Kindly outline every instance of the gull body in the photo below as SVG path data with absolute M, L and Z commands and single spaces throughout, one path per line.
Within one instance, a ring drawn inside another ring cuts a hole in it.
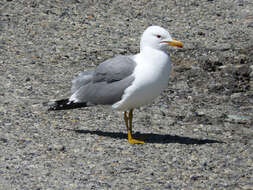
M 168 45 L 182 47 L 182 43 L 172 39 L 168 31 L 161 27 L 157 26 L 151 26 L 146 29 L 142 35 L 140 43 L 140 53 L 128 56 L 118 56 L 101 63 L 97 68 L 83 72 L 73 79 L 70 98 L 56 101 L 50 104 L 49 110 L 60 110 L 91 106 L 99 104 L 106 105 L 110 105 L 115 109 L 124 111 L 124 119 L 128 134 L 128 141 L 132 144 L 143 144 L 144 141 L 132 138 L 132 127 L 133 109 L 149 103 L 159 95 L 163 89 L 167 87 L 169 78 L 170 66 L 170 59 L 167 50 Z
M 158 96 L 161 92 L 163 90 L 168 86 L 169 75 L 170 65 L 169 56 L 165 52 L 161 51 L 151 48 L 147 47 L 147 48 L 142 49 L 141 53 L 134 56 L 133 59 L 136 62 L 136 66 L 133 75 L 135 79 L 132 84 L 132 85 L 127 88 L 126 89 L 123 96 L 121 100 L 112 105 L 113 108 L 126 111 L 131 109 L 136 108 L 149 103 Z

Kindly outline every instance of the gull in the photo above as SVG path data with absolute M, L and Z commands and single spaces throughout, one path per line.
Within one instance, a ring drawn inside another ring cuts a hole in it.
M 49 111 L 61 110 L 100 105 L 109 105 L 114 109 L 124 111 L 124 119 L 128 135 L 128 142 L 131 144 L 144 144 L 143 139 L 133 138 L 132 133 L 133 110 L 141 106 L 148 104 L 158 96 L 168 85 L 170 69 L 170 58 L 167 52 L 169 45 L 182 48 L 183 46 L 182 42 L 173 40 L 171 36 L 167 30 L 159 26 L 149 26 L 142 34 L 140 42 L 140 53 L 133 55 L 120 55 L 107 60 L 98 65 L 95 69 L 87 70 L 81 73 L 72 80 L 71 96 L 67 99 L 58 100 L 50 103 Z

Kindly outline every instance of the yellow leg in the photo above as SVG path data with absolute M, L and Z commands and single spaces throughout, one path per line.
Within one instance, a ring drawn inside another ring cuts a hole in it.
M 144 141 L 136 139 L 135 140 L 132 136 L 132 124 L 133 114 L 133 110 L 132 108 L 129 112 L 129 114 L 127 118 L 127 113 L 125 110 L 124 114 L 124 118 L 128 134 L 128 142 L 131 144 L 144 144 Z

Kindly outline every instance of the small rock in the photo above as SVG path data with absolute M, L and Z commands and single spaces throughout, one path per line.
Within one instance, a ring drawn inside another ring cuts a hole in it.
M 28 77 L 24 80 L 27 82 L 31 80 L 30 77 Z
M 203 161 L 201 162 L 203 163 L 201 163 L 203 167 L 206 167 L 207 165 L 207 161 L 205 160 Z
M 253 22 L 249 23 L 247 27 L 249 28 L 253 28 Z
M 203 64 L 203 66 L 202 64 L 203 70 L 210 72 L 214 72 L 218 69 L 223 65 L 219 60 L 216 60 L 206 59 Z
M 251 71 L 250 74 L 250 78 L 253 78 L 253 65 L 250 66 Z
M 48 148 L 48 151 L 53 151 L 54 150 L 62 152 L 65 152 L 66 148 L 64 145 L 54 144 L 52 145 Z
M 250 184 L 247 184 L 243 186 L 242 187 L 243 190 L 252 190 L 253 188 L 253 183 L 248 183 Z
M 205 33 L 201 31 L 200 32 L 199 30 L 198 35 L 203 36 L 205 36 Z
M 202 116 L 205 115 L 204 111 L 200 110 L 196 110 L 196 112 L 195 112 L 198 116 Z
M 241 93 L 235 93 L 231 94 L 231 99 L 240 98 L 241 97 Z
M 26 88 L 28 91 L 32 91 L 33 87 L 32 89 L 32 86 L 26 86 Z
M 0 142 L 7 143 L 8 141 L 8 140 L 4 138 L 0 138 Z
M 241 115 L 227 115 L 229 121 L 233 121 L 242 123 L 249 122 L 250 121 L 250 117 L 249 116 Z

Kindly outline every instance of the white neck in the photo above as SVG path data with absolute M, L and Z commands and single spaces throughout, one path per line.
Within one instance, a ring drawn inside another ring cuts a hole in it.
M 167 51 L 169 50 L 167 48 L 161 49 L 155 48 L 157 47 L 145 46 L 140 46 L 140 53 L 152 50 L 152 51 L 157 52 L 162 52 L 168 55 Z
M 147 47 L 147 46 L 143 48 L 140 48 L 140 55 L 144 57 L 149 57 L 153 59 L 164 57 L 165 58 L 169 58 L 169 54 L 168 56 L 167 51 L 163 50 L 150 47 Z

